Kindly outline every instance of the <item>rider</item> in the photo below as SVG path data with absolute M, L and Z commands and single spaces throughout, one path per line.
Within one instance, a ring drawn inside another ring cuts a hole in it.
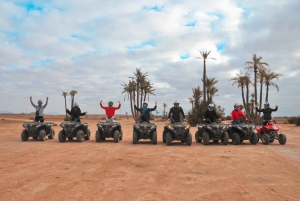
M 102 105 L 102 99 L 100 102 L 100 107 L 105 110 L 107 116 L 106 118 L 106 122 L 115 122 L 114 119 L 115 110 L 121 109 L 120 108 L 121 106 L 120 101 L 118 101 L 119 105 L 118 107 L 114 107 L 113 104 L 113 102 L 111 101 L 108 102 L 108 107 Z
M 214 104 L 210 103 L 208 106 L 208 110 L 206 110 L 204 117 L 205 122 L 212 123 L 216 121 L 216 119 L 220 120 L 220 119 L 215 110 L 214 109 Z
M 83 112 L 82 114 L 78 104 L 76 103 L 74 103 L 74 105 L 72 109 L 71 110 L 70 112 L 68 108 L 66 108 L 66 112 L 70 115 L 71 115 L 72 118 L 70 119 L 73 121 L 80 122 L 80 116 L 83 116 L 87 114 L 87 112 Z
M 232 124 L 232 125 L 239 124 L 240 124 L 240 118 L 242 117 L 246 119 L 247 120 L 248 120 L 246 116 L 242 111 L 242 109 L 241 111 L 238 103 L 235 103 L 234 105 L 234 109 L 231 114 Z
M 144 102 L 143 104 L 143 108 L 139 108 L 137 107 L 135 102 L 134 101 L 134 106 L 135 110 L 140 111 L 141 113 L 140 117 L 140 121 L 141 123 L 144 122 L 148 122 L 149 124 L 150 116 L 150 112 L 156 110 L 157 106 L 157 102 L 155 102 L 155 104 L 154 108 L 148 108 L 148 103 Z
M 278 105 L 276 105 L 275 109 L 273 109 L 269 107 L 271 105 L 267 102 L 264 103 L 264 108 L 260 109 L 258 109 L 258 105 L 255 105 L 256 111 L 259 112 L 263 112 L 264 117 L 263 121 L 263 125 L 266 125 L 271 119 L 272 121 L 272 117 L 271 115 L 273 111 L 274 111 L 274 112 L 278 110 Z
M 168 115 L 168 119 L 170 119 L 172 113 L 172 119 L 171 121 L 177 122 L 181 122 L 180 117 L 180 112 L 182 115 L 184 120 L 185 118 L 185 116 L 183 110 L 179 105 L 179 102 L 176 100 L 174 103 L 174 107 L 171 108 Z
M 40 122 L 44 122 L 43 113 L 43 111 L 46 107 L 48 103 L 48 97 L 46 98 L 46 102 L 43 106 L 42 104 L 43 104 L 42 100 L 38 100 L 38 105 L 35 105 L 32 101 L 32 96 L 30 96 L 30 101 L 32 105 L 36 110 L 36 112 L 35 121 Z

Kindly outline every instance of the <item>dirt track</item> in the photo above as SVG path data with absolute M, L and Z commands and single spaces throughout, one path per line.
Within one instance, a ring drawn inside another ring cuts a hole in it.
M 0 200 L 85 200 L 290 200 L 300 200 L 300 128 L 293 125 L 283 125 L 283 131 L 287 136 L 287 144 L 282 146 L 277 141 L 267 146 L 261 144 L 253 145 L 246 141 L 240 145 L 236 146 L 230 144 L 226 146 L 212 143 L 208 146 L 196 143 L 193 137 L 193 143 L 191 147 L 179 143 L 169 147 L 162 143 L 161 135 L 164 122 L 156 122 L 158 126 L 158 144 L 154 145 L 147 143 L 132 144 L 132 120 L 122 120 L 124 139 L 120 143 L 108 142 L 95 143 L 96 119 L 83 119 L 90 124 L 92 139 L 81 143 L 71 142 L 60 143 L 57 138 L 59 126 L 54 127 L 56 134 L 55 139 L 42 142 L 30 139 L 27 143 L 21 141 L 20 134 L 23 129 L 21 122 L 29 120 L 21 116 L 13 117 L 20 120 L 10 120 L 11 116 L 0 115 L 0 128 Z M 59 124 L 61 117 L 53 118 L 48 120 Z M 193 136 L 196 130 L 194 126 L 191 130 Z

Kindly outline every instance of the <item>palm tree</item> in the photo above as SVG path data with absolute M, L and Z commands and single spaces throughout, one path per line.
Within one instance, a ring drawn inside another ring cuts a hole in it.
M 206 60 L 208 59 L 212 59 L 217 60 L 214 58 L 208 58 L 209 55 L 211 51 L 207 52 L 203 52 L 199 51 L 201 56 L 202 57 L 196 57 L 196 59 L 203 59 L 203 76 L 202 80 L 203 84 L 203 92 L 206 92 L 206 82 L 205 84 L 206 78 Z M 206 105 L 206 93 L 204 93 L 203 99 Z
M 265 79 L 265 75 L 266 71 L 263 69 L 259 69 L 258 72 L 258 77 L 260 85 L 260 99 L 259 106 L 261 110 L 262 102 L 262 96 L 263 86 Z M 259 115 L 260 117 L 260 112 Z
M 193 98 L 189 98 L 189 100 L 192 105 L 192 110 L 194 105 L 195 100 Z
M 213 96 L 218 92 L 218 91 L 217 87 L 213 86 L 219 81 L 214 78 L 206 78 L 206 91 L 208 103 L 209 101 L 211 104 Z
M 127 96 L 128 101 L 129 99 L 130 101 L 131 112 L 134 119 L 135 119 L 136 115 L 135 110 L 133 110 L 133 104 L 135 96 L 135 93 L 136 85 L 134 80 L 129 80 L 128 84 L 125 83 L 121 84 L 123 87 L 122 95 L 123 94 L 125 93 L 124 100 L 125 100 Z
M 167 104 L 165 103 L 163 103 L 164 113 L 163 111 L 163 116 L 166 116 L 166 111 L 165 110 L 167 106 Z
M 272 80 L 280 78 L 278 77 L 282 75 L 280 74 L 278 74 L 269 70 L 265 73 L 265 80 L 266 90 L 266 94 L 265 101 L 268 102 L 269 86 L 274 86 L 277 90 L 278 92 L 279 90 L 279 89 L 278 85 L 274 82 Z
M 200 104 L 200 100 L 202 96 L 203 92 L 204 91 L 201 91 L 199 86 L 196 88 L 192 88 L 193 93 L 194 107 L 199 108 Z
M 64 96 L 65 102 L 65 107 L 66 117 L 67 119 L 67 114 L 66 110 L 67 106 L 66 101 L 66 96 L 69 95 L 68 92 L 62 92 L 62 96 Z
M 233 85 L 237 84 L 238 88 L 241 88 L 242 97 L 244 108 L 246 105 L 244 93 L 245 81 L 245 75 L 242 74 L 242 70 L 240 73 L 241 74 L 236 74 L 236 77 L 235 77 L 230 80 L 234 81 L 232 85 Z
M 249 66 L 244 69 L 248 69 L 251 73 L 252 70 L 254 73 L 254 86 L 255 102 L 256 105 L 257 101 L 257 76 L 258 70 L 262 69 L 264 70 L 266 69 L 265 66 L 269 66 L 268 63 L 260 61 L 263 59 L 260 55 L 258 58 L 256 54 L 253 54 L 252 57 L 252 61 L 247 61 L 245 64 Z
M 249 115 L 250 114 L 249 101 L 249 86 L 251 85 L 251 81 L 248 73 L 246 73 L 244 78 L 244 82 L 246 90 L 246 111 Z
M 78 92 L 74 90 L 72 90 L 68 93 L 71 95 L 71 108 L 73 108 L 74 102 L 74 98 L 77 93 L 78 95 Z

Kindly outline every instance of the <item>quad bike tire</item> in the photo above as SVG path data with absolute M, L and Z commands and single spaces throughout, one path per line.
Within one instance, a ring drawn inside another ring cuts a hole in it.
M 59 130 L 58 136 L 59 142 L 65 142 L 66 140 L 66 136 L 65 138 L 64 132 L 62 129 L 60 132 Z
M 229 140 L 229 136 L 227 132 L 224 132 L 221 138 L 221 142 L 223 145 L 227 145 Z
M 171 146 L 172 144 L 172 138 L 171 133 L 167 132 L 166 135 L 166 144 L 167 146 Z
M 203 145 L 208 145 L 209 143 L 209 134 L 206 132 L 204 132 L 202 136 L 202 141 Z
M 39 140 L 41 141 L 45 141 L 46 135 L 46 131 L 43 129 L 41 129 L 39 133 Z
M 258 134 L 253 132 L 250 138 L 250 144 L 256 145 L 258 142 L 259 141 Z
M 201 143 L 202 139 L 200 139 L 200 136 L 199 131 L 196 131 L 195 135 L 195 139 L 197 143 Z
M 152 136 L 152 140 L 151 138 L 152 144 L 157 144 L 157 132 L 155 131 L 153 131 Z
M 84 140 L 90 140 L 90 131 L 91 130 L 87 129 L 87 136 L 83 137 L 86 139 Z
M 121 129 L 121 131 L 120 134 L 121 132 L 119 139 L 121 141 L 123 137 L 123 133 Z
M 240 138 L 239 134 L 235 132 L 235 133 L 232 134 L 232 144 L 235 145 L 239 145 L 240 143 Z
M 119 138 L 120 132 L 117 130 L 115 130 L 114 135 L 114 142 L 117 143 L 119 142 Z
M 162 136 L 163 143 L 166 143 L 166 140 L 163 133 Z
M 55 131 L 52 129 L 50 129 L 50 133 L 48 137 L 48 139 L 54 139 L 55 135 Z
M 282 145 L 286 144 L 287 139 L 285 134 L 279 134 L 278 139 L 279 143 Z
M 99 130 L 97 130 L 95 134 L 95 141 L 97 142 L 101 142 L 101 138 Z
M 191 146 L 192 144 L 192 134 L 189 132 L 187 135 L 186 144 L 187 146 Z
M 133 144 L 137 144 L 138 142 L 138 137 L 136 131 L 133 131 Z
M 262 142 L 264 145 L 268 145 L 270 142 L 270 136 L 267 134 L 263 134 L 261 138 Z
M 83 142 L 84 140 L 84 132 L 82 130 L 78 130 L 76 134 L 76 140 L 79 142 Z
M 28 135 L 27 131 L 25 130 L 24 129 L 21 133 L 21 140 L 24 141 L 28 141 L 29 136 Z

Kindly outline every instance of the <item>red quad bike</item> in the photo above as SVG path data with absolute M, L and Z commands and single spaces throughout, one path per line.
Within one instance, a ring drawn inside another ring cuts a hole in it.
M 256 130 L 258 134 L 258 136 L 261 140 L 263 144 L 268 145 L 269 143 L 273 143 L 273 142 L 275 139 L 279 141 L 280 144 L 283 145 L 286 143 L 287 139 L 285 134 L 281 134 L 280 131 L 282 127 L 280 126 L 278 126 L 278 127 L 274 125 L 272 120 L 269 120 L 267 124 L 266 125 L 262 125 L 262 127 L 256 127 Z

